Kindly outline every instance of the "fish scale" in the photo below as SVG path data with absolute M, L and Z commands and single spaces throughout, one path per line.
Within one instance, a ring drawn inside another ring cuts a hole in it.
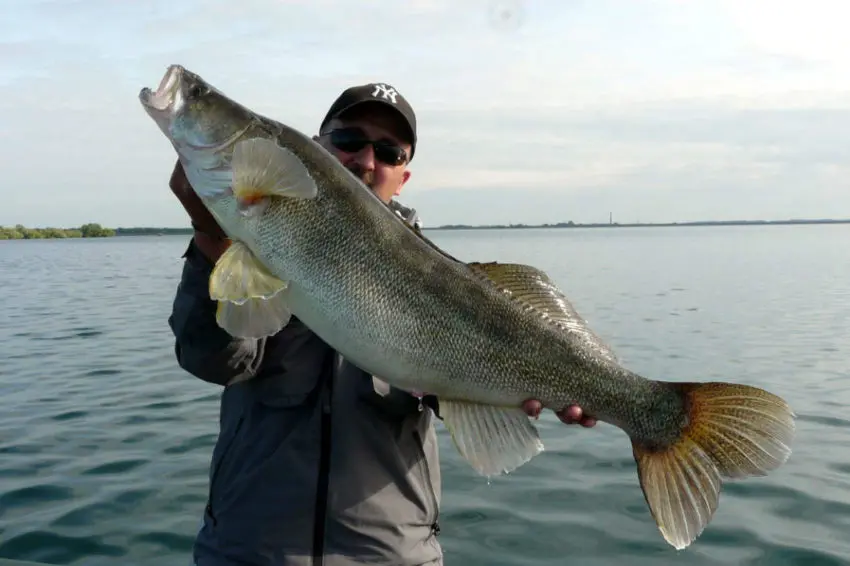
M 690 545 L 708 525 L 717 508 L 723 479 L 765 475 L 780 466 L 790 457 L 795 415 L 785 400 L 762 389 L 737 383 L 665 381 L 645 378 L 620 365 L 611 349 L 598 338 L 550 278 L 532 265 L 458 261 L 409 226 L 320 145 L 298 131 L 247 109 L 181 66 L 170 66 L 157 91 L 142 89 L 141 103 L 177 152 L 192 186 L 232 242 L 213 267 L 209 295 L 218 302 L 217 323 L 233 336 L 259 338 L 277 333 L 294 315 L 351 362 L 400 389 L 437 395 L 441 416 L 461 457 L 483 476 L 514 471 L 544 450 L 537 429 L 520 407 L 525 400 L 537 399 L 553 410 L 577 403 L 587 414 L 621 429 L 630 438 L 640 486 L 651 514 L 665 541 L 679 550 Z

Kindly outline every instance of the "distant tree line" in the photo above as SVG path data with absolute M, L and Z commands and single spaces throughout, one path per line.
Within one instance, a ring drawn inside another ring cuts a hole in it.
M 69 228 L 71 229 L 49 227 L 45 228 L 28 228 L 19 224 L 13 227 L 6 227 L 0 226 L 0 240 L 23 239 L 46 239 L 69 238 L 87 238 L 110 237 L 115 235 L 115 230 L 104 227 L 97 223 L 89 223 L 83 225 L 78 228 Z
M 189 235 L 193 233 L 192 227 L 182 228 L 143 227 L 127 227 L 125 228 L 117 228 L 115 232 L 117 236 L 145 236 L 154 235 L 158 236 L 167 235 Z

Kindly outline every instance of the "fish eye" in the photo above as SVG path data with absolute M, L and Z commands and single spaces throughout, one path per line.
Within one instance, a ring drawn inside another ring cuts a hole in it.
M 207 91 L 202 85 L 198 84 L 194 84 L 189 88 L 188 93 L 189 97 L 193 98 L 197 98 L 203 96 Z

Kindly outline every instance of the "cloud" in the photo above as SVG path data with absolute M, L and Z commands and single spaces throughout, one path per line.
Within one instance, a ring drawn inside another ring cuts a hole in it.
M 425 207 L 429 224 L 460 220 L 466 202 L 480 222 L 607 218 L 607 211 L 644 220 L 850 214 L 848 183 L 850 48 L 838 4 L 751 1 L 609 0 L 472 0 L 462 3 L 439 0 L 343 2 L 339 0 L 271 0 L 120 3 L 109 0 L 12 2 L 0 20 L 0 120 L 3 124 L 4 183 L 0 185 L 0 223 L 65 224 L 85 223 L 181 225 L 186 217 L 165 186 L 174 160 L 170 146 L 140 109 L 136 97 L 141 86 L 155 85 L 169 63 L 182 63 L 255 110 L 312 133 L 334 97 L 349 84 L 378 80 L 391 82 L 409 98 L 419 114 L 420 141 L 406 198 Z
M 803 173 L 820 177 L 824 167 L 848 168 L 847 133 L 850 129 L 850 109 L 735 109 L 713 104 L 680 105 L 667 108 L 588 112 L 571 111 L 507 118 L 487 115 L 446 113 L 432 120 L 428 140 L 438 140 L 439 147 L 423 143 L 417 154 L 425 163 L 417 165 L 417 185 L 423 189 L 457 186 L 459 179 L 472 186 L 555 188 L 562 190 L 592 186 L 605 186 L 660 182 L 671 172 L 684 172 L 731 186 L 743 183 L 761 183 L 765 191 Z M 687 183 L 678 188 L 688 191 Z

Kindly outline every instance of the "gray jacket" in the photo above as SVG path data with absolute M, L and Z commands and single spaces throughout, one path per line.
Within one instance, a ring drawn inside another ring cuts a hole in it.
M 219 435 L 211 459 L 208 501 L 194 547 L 194 561 L 199 566 L 286 566 L 371 564 L 401 566 L 442 565 L 442 550 L 437 540 L 441 482 L 434 420 L 439 408 L 434 398 L 419 399 L 370 376 L 347 362 L 295 318 L 277 335 L 261 340 L 234 339 L 215 323 L 215 303 L 209 299 L 208 280 L 213 266 L 190 242 L 169 322 L 176 339 L 175 352 L 181 368 L 205 381 L 223 386 L 239 374 L 252 377 L 224 388 L 221 399 Z M 395 208 L 412 223 L 417 218 L 412 210 Z

